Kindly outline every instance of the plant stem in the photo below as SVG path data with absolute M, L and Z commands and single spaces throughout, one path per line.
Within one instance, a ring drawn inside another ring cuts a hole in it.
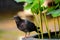
M 59 37 L 60 35 L 60 21 L 58 16 L 57 18 L 59 30 Z
M 40 29 L 42 38 L 43 40 L 43 31 L 42 20 L 42 16 L 40 12 L 40 20 L 39 18 L 40 22 L 39 21 L 40 25 Z
M 37 17 L 36 19 L 37 15 L 35 15 L 35 21 L 38 26 L 39 26 L 38 19 Z M 39 35 L 38 36 L 40 40 L 40 33 L 38 32 Z M 36 29 L 38 30 L 38 28 Z
M 49 38 L 51 38 L 50 33 L 50 31 L 48 27 L 48 22 L 47 21 L 46 14 L 44 12 L 44 16 L 46 28 L 48 32 Z
M 56 33 L 56 27 L 55 18 L 53 18 L 54 22 L 54 26 L 55 32 L 55 38 L 57 34 Z
M 38 0 L 38 5 L 39 5 L 38 9 L 40 18 L 39 17 L 40 22 L 39 20 L 40 28 L 42 38 L 43 40 L 43 30 L 42 26 L 43 28 L 42 23 L 42 14 L 41 16 L 42 13 L 40 11 L 40 0 Z

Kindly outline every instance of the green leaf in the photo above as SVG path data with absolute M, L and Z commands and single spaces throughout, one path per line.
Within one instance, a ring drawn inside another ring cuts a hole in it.
M 59 7 L 59 5 L 58 3 L 55 7 L 55 9 Z
M 51 14 L 53 16 L 51 17 L 56 17 L 60 16 L 60 9 L 59 9 L 52 11 L 47 14 L 47 15 Z
M 40 5 L 42 5 L 43 4 L 45 0 L 40 0 Z
M 19 2 L 25 2 L 25 0 L 14 0 L 18 3 Z
M 54 6 L 50 8 L 46 8 L 48 9 L 48 12 L 50 12 L 56 9 L 55 8 Z
M 43 11 L 43 7 L 40 7 L 40 11 L 42 12 Z
M 57 10 L 53 11 L 52 10 L 51 14 L 53 17 L 57 17 L 60 16 L 60 9 Z
M 37 8 L 38 6 L 36 6 L 38 5 L 36 0 L 33 3 L 29 3 L 24 7 L 25 9 L 31 9 L 32 7 Z M 37 4 L 37 5 L 36 5 Z
M 60 2 L 60 0 L 54 0 L 56 4 Z
M 32 4 L 26 4 L 28 5 L 24 6 L 24 9 L 28 9 L 27 10 L 31 8 Z
M 36 3 L 31 9 L 32 13 L 36 13 L 37 15 L 38 11 L 38 4 Z
M 22 2 L 31 3 L 35 0 L 14 0 L 17 2 Z
M 39 13 L 38 9 L 31 8 L 31 12 L 37 14 Z
M 24 2 L 31 3 L 35 0 L 27 0 Z

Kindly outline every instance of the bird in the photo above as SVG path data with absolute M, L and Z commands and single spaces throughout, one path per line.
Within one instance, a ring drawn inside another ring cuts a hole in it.
M 19 16 L 14 16 L 14 19 L 16 23 L 18 29 L 24 32 L 25 34 L 25 38 L 30 36 L 30 32 L 35 31 L 40 33 L 41 32 L 37 30 L 37 28 L 34 23 L 30 22 L 31 21 L 21 19 Z M 40 29 L 39 26 L 38 29 Z

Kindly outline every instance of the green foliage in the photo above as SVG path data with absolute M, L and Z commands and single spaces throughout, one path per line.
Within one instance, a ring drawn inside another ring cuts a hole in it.
M 14 0 L 18 3 L 19 2 L 25 2 L 25 0 Z
M 39 8 L 42 12 L 43 8 L 41 6 L 43 4 L 44 0 L 14 0 L 17 2 L 26 2 L 27 4 L 28 5 L 24 6 L 24 9 L 28 9 L 26 10 L 31 9 L 32 13 L 36 13 L 37 15 L 38 11 Z M 39 4 L 40 1 L 40 5 Z M 40 6 L 40 8 L 38 7 Z
M 27 6 L 26 4 L 25 9 L 28 9 L 26 8 L 31 9 L 33 7 L 35 7 L 35 5 L 38 3 L 35 1 L 31 3 L 27 3 Z M 37 8 L 38 7 L 36 7 L 36 8 Z
M 35 0 L 14 0 L 17 2 L 24 2 L 31 3 Z
M 29 5 L 23 6 L 25 7 L 23 8 L 28 10 L 30 7 L 31 9 L 32 4 L 27 4 Z
M 40 0 L 40 5 L 42 5 L 43 4 L 45 0 Z
M 31 9 L 32 13 L 34 13 L 38 14 L 38 4 L 35 4 Z
M 50 12 L 54 10 L 59 7 L 60 9 L 60 0 L 54 0 L 56 5 L 57 6 L 47 7 L 45 8 L 40 6 L 44 3 L 45 0 L 14 0 L 17 2 L 26 2 L 27 4 L 28 5 L 24 6 L 24 9 L 28 9 L 26 10 L 31 9 L 32 13 L 34 13 L 38 14 L 40 10 L 41 12 L 44 11 L 46 9 L 48 9 L 47 13 L 48 12 Z M 43 10 L 43 8 L 44 8 L 44 9 Z M 38 9 L 39 9 L 39 10 L 38 11 Z
M 53 17 L 55 17 L 60 16 L 60 9 L 56 10 L 55 10 L 51 12 L 50 12 Z
M 50 12 L 56 9 L 55 8 L 54 6 L 50 8 L 48 8 L 48 12 Z
M 35 0 L 27 0 L 24 2 L 31 3 Z
M 60 1 L 60 0 L 53 0 L 56 2 L 54 3 L 59 3 Z

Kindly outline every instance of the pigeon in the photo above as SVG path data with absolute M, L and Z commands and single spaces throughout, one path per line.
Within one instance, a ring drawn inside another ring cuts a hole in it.
M 35 31 L 40 33 L 41 32 L 37 30 L 37 28 L 34 23 L 31 22 L 26 19 L 25 20 L 20 18 L 19 16 L 14 16 L 14 19 L 16 23 L 18 29 L 24 32 L 25 33 L 25 37 L 29 37 L 30 36 L 30 32 Z M 40 29 L 39 26 L 38 29 Z

